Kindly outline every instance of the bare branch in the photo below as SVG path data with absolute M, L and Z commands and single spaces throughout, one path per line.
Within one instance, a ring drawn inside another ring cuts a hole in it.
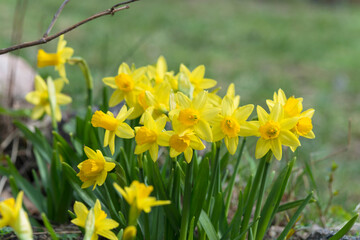
M 128 0 L 130 1 L 123 2 L 115 5 L 111 7 L 111 8 L 98 13 L 71 26 L 57 33 L 50 36 L 44 37 L 35 41 L 27 42 L 26 42 L 3 49 L 0 50 L 0 55 L 20 49 L 43 44 L 51 41 L 66 33 L 71 31 L 80 26 L 88 22 L 103 16 L 108 15 L 112 15 L 117 12 L 123 10 L 130 8 L 128 7 L 130 6 L 126 5 L 122 7 L 117 7 L 119 6 L 133 2 L 137 1 L 139 0 Z
M 70 0 L 65 0 L 61 5 L 55 14 L 47 30 L 43 36 L 44 38 L 47 37 L 54 25 L 57 19 L 65 6 Z

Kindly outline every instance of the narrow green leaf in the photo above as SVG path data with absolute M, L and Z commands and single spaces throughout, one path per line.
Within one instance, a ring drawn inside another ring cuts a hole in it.
M 280 235 L 280 236 L 276 239 L 281 240 L 285 239 L 286 236 L 290 230 L 293 226 L 300 215 L 302 211 L 309 202 L 312 197 L 313 193 L 311 192 L 306 198 L 303 202 L 299 207 L 286 226 Z
M 209 170 L 209 162 L 208 158 L 206 158 L 201 161 L 198 175 L 195 181 L 195 184 L 192 195 L 191 208 L 191 216 L 195 216 L 194 225 L 196 226 L 205 200 L 208 186 Z
M 195 224 L 194 226 L 195 217 L 194 216 L 191 220 L 189 228 L 189 231 L 187 240 L 193 240 L 194 234 L 194 228 Z
M 202 227 L 204 230 L 209 239 L 210 240 L 219 240 L 219 238 L 216 232 L 214 227 L 211 222 L 211 221 L 208 216 L 204 210 L 202 210 L 199 218 L 199 222 Z
M 301 205 L 305 199 L 300 199 L 302 200 L 298 200 L 290 202 L 283 204 L 278 207 L 277 212 L 281 212 L 284 211 L 297 207 Z M 309 203 L 313 203 L 316 202 L 316 199 L 312 198 L 309 202 Z
M 342 238 L 349 230 L 350 232 L 350 230 L 355 223 L 359 215 L 360 214 L 357 214 L 351 218 L 336 234 L 329 239 L 330 240 L 338 240 Z
M 50 223 L 45 213 L 42 213 L 41 216 L 44 224 L 49 233 L 52 240 L 57 240 L 59 239 Z
M 83 189 L 80 187 L 82 184 L 81 180 L 76 176 L 76 172 L 75 171 L 71 166 L 66 163 L 63 162 L 62 165 L 64 173 L 67 178 L 69 183 L 76 193 L 80 196 L 83 201 L 87 203 L 87 205 L 92 206 L 95 204 L 95 197 L 93 193 L 88 189 Z

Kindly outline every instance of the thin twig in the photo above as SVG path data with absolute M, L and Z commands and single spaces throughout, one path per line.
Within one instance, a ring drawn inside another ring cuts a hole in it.
M 61 5 L 55 14 L 47 30 L 43 36 L 43 38 L 46 38 L 50 32 L 54 25 L 57 19 L 65 6 L 70 0 L 65 0 Z
M 57 33 L 50 36 L 44 37 L 38 40 L 30 42 L 27 42 L 9 47 L 10 48 L 1 49 L 0 51 L 0 55 L 20 49 L 29 47 L 46 43 L 66 33 L 71 31 L 76 28 L 88 22 L 103 16 L 108 15 L 112 15 L 117 12 L 129 8 L 129 6 L 127 5 L 120 7 L 117 8 L 116 6 L 122 5 L 133 2 L 137 1 L 139 0 L 128 0 L 130 1 L 123 2 L 116 5 L 115 5 L 109 9 L 106 10 L 98 13 L 73 25 Z

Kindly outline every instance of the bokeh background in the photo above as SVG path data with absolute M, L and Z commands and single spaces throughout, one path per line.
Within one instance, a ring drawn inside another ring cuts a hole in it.
M 271 1 L 229 0 L 225 1 L 211 0 L 141 0 L 131 4 L 130 9 L 92 21 L 65 35 L 68 45 L 75 49 L 75 55 L 81 56 L 87 60 L 92 71 L 97 89 L 102 89 L 102 77 L 116 75 L 117 68 L 123 61 L 141 66 L 155 63 L 160 54 L 166 58 L 170 70 L 178 71 L 179 65 L 183 63 L 192 69 L 201 64 L 206 65 L 206 77 L 216 79 L 222 89 L 219 93 L 223 95 L 229 83 L 235 82 L 237 93 L 241 95 L 241 104 L 254 103 L 265 107 L 265 99 L 272 98 L 273 92 L 282 87 L 288 96 L 304 97 L 304 108 L 314 108 L 316 112 L 313 120 L 316 139 L 312 141 L 303 139 L 297 166 L 302 167 L 304 162 L 311 160 L 313 171 L 322 199 L 326 200 L 328 196 L 327 179 L 332 163 L 336 162 L 339 167 L 334 176 L 334 188 L 340 192 L 334 199 L 334 204 L 340 204 L 348 211 L 352 211 L 360 201 L 360 19 L 360 4 L 355 2 L 333 1 Z M 24 22 L 21 41 L 29 41 L 37 39 L 42 36 L 62 0 L 28 0 L 25 9 L 16 8 L 16 0 L 0 0 L 0 48 L 11 46 L 11 35 L 14 28 L 14 14 L 24 14 Z M 65 8 L 52 31 L 57 32 L 95 13 L 106 9 L 119 2 L 112 0 L 72 0 Z M 73 109 L 80 105 L 85 99 L 85 95 L 77 94 L 86 88 L 80 71 L 76 67 L 66 66 L 71 85 L 66 87 L 65 91 L 74 98 Z M 39 46 L 22 50 L 19 54 L 36 69 L 36 56 Z M 40 47 L 50 52 L 55 51 L 57 40 Z M 38 70 L 41 75 L 53 74 L 51 67 Z M 351 121 L 350 135 L 352 140 L 348 146 L 349 121 Z M 101 91 L 97 91 L 96 98 L 101 99 Z

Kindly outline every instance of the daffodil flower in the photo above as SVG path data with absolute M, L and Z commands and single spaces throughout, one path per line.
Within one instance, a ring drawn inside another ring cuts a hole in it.
M 279 89 L 277 94 L 275 91 L 274 95 L 273 100 L 267 100 L 266 102 L 270 110 L 271 110 L 275 103 L 279 103 L 284 109 L 284 118 L 298 117 L 298 121 L 295 126 L 291 130 L 297 137 L 301 136 L 307 138 L 312 139 L 316 137 L 313 131 L 312 118 L 314 114 L 315 110 L 311 108 L 303 112 L 302 113 L 303 107 L 302 103 L 303 99 L 301 98 L 296 98 L 293 96 L 287 98 L 283 90 Z M 291 147 L 294 152 L 296 148 Z
M 168 72 L 167 64 L 165 58 L 162 56 L 160 56 L 157 61 L 156 65 L 155 66 L 149 65 L 148 68 L 148 72 L 149 78 L 154 80 L 155 81 L 155 85 L 163 82 L 173 78 L 174 76 L 174 72 L 172 71 Z
M 171 119 L 176 116 L 179 123 L 185 128 L 193 129 L 196 135 L 208 142 L 212 142 L 213 138 L 212 133 L 209 122 L 213 120 L 217 115 L 220 111 L 220 109 L 212 107 L 211 105 L 207 103 L 207 97 L 208 93 L 206 91 L 202 91 L 192 100 L 191 100 L 181 92 L 177 93 L 175 98 L 176 104 L 176 108 L 169 113 Z
M 20 240 L 32 240 L 33 238 L 32 233 L 32 229 L 28 217 L 27 213 L 23 210 L 22 205 L 23 193 L 21 190 L 17 196 L 16 201 L 13 197 L 0 202 L 0 229 L 6 226 L 10 226 L 14 231 L 17 236 Z
M 200 139 L 191 128 L 184 128 L 180 122 L 176 119 L 178 119 L 175 115 L 172 122 L 173 131 L 169 131 L 163 132 L 159 135 L 159 144 L 162 146 L 170 146 L 170 157 L 174 158 L 184 152 L 185 159 L 187 163 L 191 162 L 193 154 L 193 149 L 197 150 L 201 150 L 205 149 L 205 146 Z
M 116 240 L 118 239 L 115 234 L 110 230 L 118 227 L 118 223 L 112 219 L 106 218 L 107 214 L 101 209 L 101 205 L 99 200 L 97 199 L 94 206 L 95 223 L 94 224 L 95 227 L 94 232 L 91 238 L 91 240 L 97 240 L 99 237 L 99 235 L 108 239 L 112 240 Z M 72 223 L 83 228 L 85 228 L 86 222 L 89 212 L 87 208 L 83 203 L 76 201 L 74 205 L 74 210 L 76 217 L 75 219 L 71 220 Z
M 127 110 L 127 107 L 124 105 L 121 109 L 116 117 L 109 111 L 105 114 L 104 112 L 100 111 L 96 111 L 93 115 L 91 121 L 93 127 L 100 127 L 105 129 L 104 143 L 104 147 L 109 146 L 111 153 L 114 154 L 115 150 L 115 135 L 121 138 L 129 139 L 134 137 L 134 132 L 132 128 L 128 124 L 124 122 L 132 112 L 133 108 Z
M 156 161 L 158 157 L 159 140 L 158 137 L 164 129 L 167 119 L 166 117 L 159 118 L 155 121 L 152 117 L 150 113 L 146 112 L 144 114 L 144 126 L 140 127 L 135 127 L 135 142 L 136 140 L 135 154 L 140 154 L 148 150 L 153 161 Z
M 111 107 L 115 106 L 125 99 L 126 102 L 129 106 L 134 107 L 136 103 L 136 98 L 137 94 L 139 94 L 141 90 L 138 86 L 142 79 L 145 78 L 146 67 L 142 67 L 137 69 L 131 69 L 126 63 L 122 63 L 118 70 L 118 75 L 114 77 L 109 77 L 103 78 L 103 82 L 107 85 L 115 90 L 111 96 L 109 102 L 109 106 Z
M 168 200 L 156 200 L 156 198 L 155 197 L 151 197 L 150 195 L 153 190 L 153 186 L 147 186 L 143 183 L 137 182 L 139 181 L 134 180 L 129 187 L 121 188 L 118 184 L 114 183 L 115 188 L 132 208 L 136 210 L 136 212 L 137 216 L 133 216 L 131 217 L 137 218 L 138 215 L 143 211 L 147 213 L 149 213 L 150 212 L 152 207 L 163 205 L 166 205 L 172 203 Z
M 255 121 L 258 127 L 254 134 L 260 137 L 257 142 L 256 146 L 255 155 L 256 158 L 261 158 L 270 150 L 272 151 L 275 157 L 280 161 L 282 157 L 282 145 L 296 148 L 301 145 L 296 135 L 290 130 L 294 128 L 298 121 L 298 117 L 284 118 L 284 110 L 280 103 L 275 103 L 271 110 L 269 115 L 261 106 L 257 106 L 257 112 L 259 121 Z
M 55 68 L 59 73 L 60 77 L 61 76 L 67 83 L 68 81 L 66 77 L 65 64 L 67 60 L 71 58 L 74 52 L 73 48 L 67 47 L 66 46 L 66 42 L 63 35 L 59 36 L 59 41 L 57 47 L 57 52 L 55 53 L 46 53 L 43 49 L 39 49 L 38 54 L 37 65 L 39 68 L 49 66 L 55 66 Z
M 239 101 L 226 95 L 222 101 L 221 114 L 214 121 L 212 129 L 213 131 L 214 141 L 219 141 L 224 138 L 225 144 L 231 155 L 235 154 L 238 144 L 239 136 L 249 136 L 254 135 L 254 131 L 258 130 L 257 129 L 257 125 L 252 122 L 248 122 L 246 121 L 251 114 L 253 110 L 254 106 L 251 104 L 240 107 L 238 107 Z
M 51 116 L 51 111 L 49 98 L 48 91 L 48 87 L 43 79 L 38 75 L 35 78 L 35 91 L 28 93 L 25 98 L 27 101 L 35 106 L 32 111 L 31 117 L 34 119 L 38 119 L 45 113 Z M 57 121 L 61 120 L 62 116 L 59 105 L 64 105 L 69 103 L 73 100 L 68 96 L 62 94 L 61 91 L 64 85 L 64 81 L 62 79 L 58 79 L 54 81 L 55 90 L 56 94 L 55 99 L 56 97 L 55 117 Z
M 217 83 L 216 81 L 212 79 L 204 78 L 205 72 L 205 66 L 201 65 L 195 68 L 192 72 L 183 64 L 181 64 L 180 67 L 180 73 L 182 73 L 186 75 L 189 79 L 194 88 L 194 96 L 195 96 L 200 92 L 205 89 L 208 89 L 214 87 Z
M 89 147 L 85 146 L 84 151 L 88 159 L 82 162 L 77 166 L 81 170 L 77 175 L 83 183 L 81 187 L 86 188 L 93 185 L 93 191 L 97 185 L 100 186 L 105 182 L 108 172 L 112 170 L 115 166 L 115 163 L 107 162 L 104 157 L 100 150 L 96 150 L 96 152 Z

